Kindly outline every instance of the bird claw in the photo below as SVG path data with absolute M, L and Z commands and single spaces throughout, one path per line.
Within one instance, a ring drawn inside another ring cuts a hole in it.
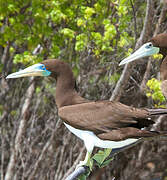
M 93 165 L 93 161 L 91 160 L 87 161 L 88 162 L 84 161 L 80 161 L 80 162 L 76 167 L 77 170 L 80 166 L 81 167 L 85 166 L 88 167 L 92 172 Z
M 77 170 L 78 168 L 83 166 L 87 166 L 89 165 L 85 165 L 88 163 L 84 161 L 80 161 L 80 162 L 76 167 Z

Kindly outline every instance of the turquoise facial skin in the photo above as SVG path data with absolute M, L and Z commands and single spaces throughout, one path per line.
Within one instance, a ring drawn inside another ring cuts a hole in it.
M 42 70 L 42 75 L 44 76 L 48 76 L 52 73 L 51 72 L 47 70 L 44 64 L 39 64 L 39 66 L 36 67 L 37 69 Z M 38 64 L 37 64 L 37 65 L 38 65 Z

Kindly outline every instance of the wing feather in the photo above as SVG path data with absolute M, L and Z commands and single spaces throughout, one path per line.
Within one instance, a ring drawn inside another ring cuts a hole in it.
M 96 134 L 104 132 L 107 132 L 113 129 L 117 129 L 125 127 L 127 127 L 132 124 L 137 124 L 139 119 L 147 118 L 148 114 L 148 112 L 144 109 L 138 109 L 128 106 L 125 105 L 118 102 L 106 101 L 96 101 L 98 102 L 93 102 L 78 104 L 76 105 L 66 106 L 59 108 L 58 113 L 62 120 L 74 127 L 80 129 L 86 130 L 90 130 L 96 133 Z

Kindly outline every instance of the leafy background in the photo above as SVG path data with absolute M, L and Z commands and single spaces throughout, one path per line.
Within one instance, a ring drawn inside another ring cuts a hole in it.
M 167 1 L 147 0 L 58 0 L 25 0 L 0 0 L 0 7 L 0 123 L 0 144 L 1 148 L 0 157 L 0 172 L 1 180 L 38 179 L 51 179 L 60 180 L 64 179 L 74 170 L 77 163 L 84 158 L 85 150 L 83 143 L 74 136 L 66 129 L 57 115 L 57 111 L 54 96 L 57 83 L 48 78 L 27 78 L 10 80 L 6 80 L 5 76 L 10 73 L 14 72 L 47 58 L 58 58 L 67 62 L 72 66 L 77 82 L 78 90 L 83 97 L 94 100 L 103 99 L 116 100 L 135 107 L 151 107 L 165 106 L 165 101 L 160 91 L 159 70 L 159 60 L 142 60 L 137 64 L 133 63 L 130 66 L 120 67 L 119 62 L 128 55 L 141 44 L 147 41 L 154 35 L 158 33 L 163 33 L 167 28 Z M 88 179 L 92 180 L 116 178 L 122 180 L 130 179 L 149 180 L 157 178 L 165 179 L 166 173 L 166 166 L 167 150 L 166 141 L 153 140 L 149 142 L 145 142 L 116 155 L 113 161 L 106 167 L 99 169 L 96 165 Z M 167 123 L 165 123 L 165 117 L 156 117 L 156 125 L 150 128 L 165 130 Z M 159 59 L 158 56 L 151 59 Z

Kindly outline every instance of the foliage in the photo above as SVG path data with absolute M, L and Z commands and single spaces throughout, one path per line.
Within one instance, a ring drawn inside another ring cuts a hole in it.
M 86 176 L 85 175 L 81 175 L 78 179 L 79 180 L 86 180 Z
M 157 54 L 153 55 L 153 58 L 156 60 L 160 60 L 164 57 L 163 56 L 162 54 Z
M 24 51 L 24 53 L 22 54 L 17 54 L 15 55 L 13 60 L 14 64 L 20 63 L 31 65 L 42 61 L 42 60 L 39 56 L 35 55 L 33 55 L 29 52 L 28 51 Z
M 153 78 L 150 80 L 148 80 L 147 85 L 148 89 L 146 94 L 148 98 L 149 97 L 150 97 L 154 100 L 155 104 L 155 107 L 165 107 L 165 106 L 161 104 L 164 102 L 165 102 L 165 98 L 162 93 L 161 88 L 161 81 L 156 80 L 158 79 Z
M 99 150 L 97 154 L 96 154 L 92 157 L 96 162 L 99 167 L 104 167 L 108 165 L 112 160 L 112 157 L 111 159 L 107 159 L 107 158 L 110 154 L 112 150 L 113 149 L 104 149 L 103 151 Z
M 117 44 L 121 47 L 120 50 L 129 44 L 133 39 L 125 30 L 131 21 L 131 16 L 128 12 L 129 0 L 113 1 L 114 0 L 107 1 L 101 0 L 95 1 L 91 8 L 85 0 L 80 0 L 79 2 L 75 1 L 71 4 L 68 0 L 46 1 L 37 0 L 35 1 L 9 1 L 2 0 L 1 3 L 1 17 L 0 15 L 1 22 L 6 22 L 5 24 L 1 23 L 0 27 L 4 26 L 2 31 L 0 33 L 0 45 L 4 47 L 6 46 L 6 42 L 13 42 L 13 50 L 17 55 L 16 46 L 27 45 L 26 51 L 31 52 L 38 44 L 42 44 L 43 48 L 44 48 L 41 54 L 45 57 L 46 55 L 55 58 L 59 56 L 63 53 L 62 48 L 65 46 L 69 47 L 73 41 L 74 43 L 75 51 L 81 52 L 87 49 L 91 49 L 91 51 L 95 56 L 100 57 L 108 52 L 112 53 L 114 52 L 114 48 Z M 22 52 L 23 54 L 19 62 L 27 63 L 27 58 L 23 58 L 26 52 Z M 50 42 L 49 49 L 46 44 L 46 40 Z M 18 55 L 15 59 L 17 59 L 15 62 L 18 62 Z M 30 55 L 29 62 L 32 59 Z

